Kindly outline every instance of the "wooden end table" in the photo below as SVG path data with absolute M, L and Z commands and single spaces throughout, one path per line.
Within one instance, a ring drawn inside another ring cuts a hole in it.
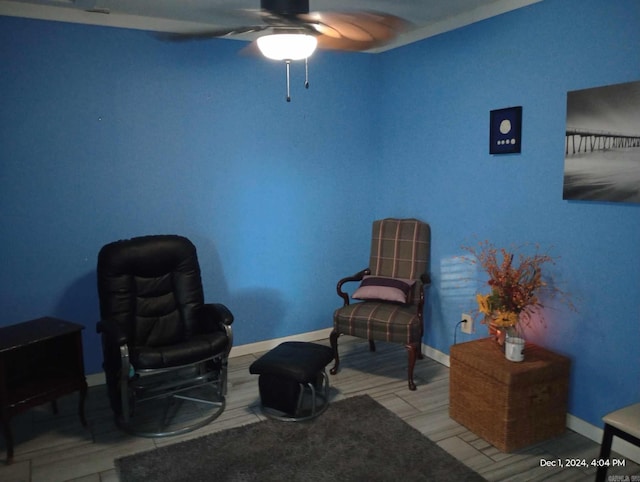
M 83 426 L 88 426 L 83 412 L 87 391 L 87 386 L 84 369 L 81 331 L 85 328 L 81 325 L 50 317 L 44 317 L 0 328 L 0 418 L 7 446 L 7 464 L 12 463 L 14 452 L 13 436 L 9 422 L 12 417 L 28 409 L 52 401 L 54 412 L 58 413 L 56 401 L 59 397 L 76 391 L 80 392 L 78 413 Z

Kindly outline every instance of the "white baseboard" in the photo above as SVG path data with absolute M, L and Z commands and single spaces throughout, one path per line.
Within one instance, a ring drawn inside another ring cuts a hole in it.
M 423 344 L 422 347 L 422 353 L 426 356 L 438 362 L 447 367 L 451 366 L 450 365 L 450 357 L 446 354 L 427 345 Z
M 237 346 L 232 347 L 229 357 L 232 358 L 256 353 L 265 352 L 273 348 L 286 341 L 303 341 L 310 342 L 329 338 L 332 328 L 328 328 L 320 330 L 280 338 L 267 340 L 259 342 Z
M 286 341 L 314 341 L 327 339 L 331 333 L 332 327 L 320 330 L 248 344 L 233 347 L 230 354 L 231 358 L 257 353 L 265 352 Z M 603 430 L 571 414 L 567 414 L 567 428 L 598 443 L 602 441 Z M 617 453 L 640 464 L 640 448 L 614 437 L 612 450 Z M 450 356 L 423 343 L 421 351 L 424 355 L 445 366 L 450 367 Z M 105 384 L 105 378 L 104 373 L 95 373 L 87 376 L 87 382 L 89 386 L 93 386 Z

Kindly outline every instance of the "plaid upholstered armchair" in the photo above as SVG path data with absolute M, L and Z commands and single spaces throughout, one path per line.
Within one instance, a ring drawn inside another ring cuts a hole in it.
M 375 340 L 402 344 L 408 349 L 408 383 L 410 391 L 416 389 L 413 375 L 416 359 L 422 357 L 421 349 L 423 330 L 424 287 L 429 285 L 430 228 L 428 224 L 415 219 L 387 219 L 374 221 L 373 226 L 369 267 L 351 276 L 341 279 L 337 285 L 337 293 L 343 300 L 343 306 L 334 312 L 334 326 L 330 337 L 335 363 L 330 372 L 336 375 L 340 363 L 338 352 L 338 337 L 343 334 L 369 339 L 370 351 L 375 351 Z M 356 303 L 350 303 L 349 294 L 342 289 L 348 282 L 361 282 L 351 297 Z

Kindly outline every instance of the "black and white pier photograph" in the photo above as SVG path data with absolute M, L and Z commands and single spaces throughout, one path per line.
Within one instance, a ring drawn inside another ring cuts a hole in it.
M 567 112 L 565 146 L 565 160 L 563 194 L 564 200 L 583 200 L 617 202 L 640 203 L 640 81 L 572 91 L 567 93 Z

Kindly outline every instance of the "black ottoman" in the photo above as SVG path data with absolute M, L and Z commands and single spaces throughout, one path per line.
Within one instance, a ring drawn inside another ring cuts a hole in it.
M 330 347 L 308 342 L 284 342 L 261 357 L 252 364 L 249 369 L 250 373 L 259 375 L 259 386 L 262 411 L 266 417 L 289 421 L 299 421 L 311 419 L 321 414 L 328 407 L 329 382 L 325 368 L 333 359 L 333 351 Z

